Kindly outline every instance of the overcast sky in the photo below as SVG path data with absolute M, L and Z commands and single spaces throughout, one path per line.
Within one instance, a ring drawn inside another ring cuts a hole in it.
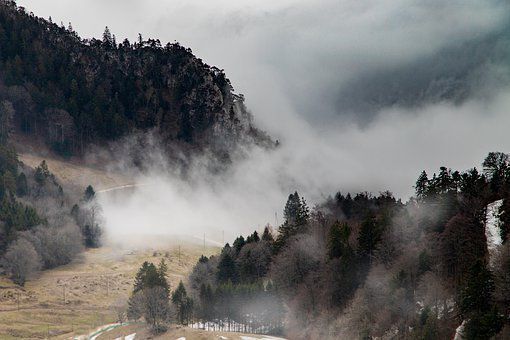
M 258 125 L 283 142 L 282 148 L 270 155 L 255 154 L 250 161 L 241 166 L 240 177 L 253 177 L 250 183 L 240 180 L 237 187 L 224 195 L 229 198 L 246 185 L 274 187 L 283 177 L 288 186 L 271 196 L 263 212 L 283 205 L 281 196 L 293 187 L 305 193 L 313 202 L 338 190 L 371 191 L 390 189 L 398 196 L 406 198 L 412 193 L 414 182 L 421 170 L 435 171 L 441 164 L 462 170 L 478 166 L 489 151 L 510 151 L 510 140 L 508 136 L 510 97 L 507 82 L 509 76 L 508 63 L 499 63 L 509 55 L 508 28 L 502 38 L 496 35 L 509 24 L 509 1 L 447 0 L 339 0 L 214 0 L 17 0 L 19 4 L 38 15 L 66 25 L 69 21 L 82 37 L 100 37 L 106 25 L 120 41 L 127 37 L 133 42 L 139 32 L 146 38 L 159 38 L 162 42 L 177 41 L 190 48 L 207 63 L 224 69 L 238 93 L 243 93 Z M 446 88 L 465 93 L 464 88 L 473 89 L 460 102 L 436 101 Z

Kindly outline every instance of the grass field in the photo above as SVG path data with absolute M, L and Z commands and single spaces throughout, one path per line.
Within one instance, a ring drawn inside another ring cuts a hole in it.
M 169 280 L 173 288 L 188 274 L 201 254 L 210 255 L 218 252 L 219 247 L 205 247 L 197 243 L 176 240 L 166 235 L 166 239 L 159 237 L 157 247 L 133 248 L 104 247 L 87 251 L 71 264 L 43 272 L 38 276 L 27 282 L 24 288 L 17 287 L 4 277 L 0 276 L 0 339 L 9 339 L 13 338 L 34 339 L 46 338 L 65 339 L 74 335 L 87 334 L 96 327 L 116 321 L 116 316 L 112 306 L 119 301 L 125 301 L 131 292 L 136 271 L 145 260 L 157 263 L 164 258 L 169 268 Z

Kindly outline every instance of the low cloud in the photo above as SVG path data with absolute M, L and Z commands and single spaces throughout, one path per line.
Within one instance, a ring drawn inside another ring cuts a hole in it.
M 139 177 L 138 182 L 148 184 L 134 189 L 133 194 L 119 202 L 103 198 L 109 229 L 114 232 L 133 231 L 188 233 L 201 238 L 206 231 L 208 238 L 219 241 L 222 229 L 227 240 L 235 234 L 275 223 L 275 211 L 280 216 L 288 193 L 297 190 L 313 205 L 339 190 L 346 192 L 392 190 L 397 197 L 407 198 L 412 194 L 414 181 L 422 169 L 433 171 L 443 165 L 462 170 L 478 165 L 489 151 L 510 149 L 507 128 L 510 122 L 509 62 L 508 1 L 421 1 L 417 0 L 357 1 L 315 1 L 307 0 L 259 1 L 254 5 L 241 1 L 164 1 L 160 0 L 136 1 L 21 0 L 17 2 L 43 17 L 52 16 L 54 22 L 71 22 L 80 35 L 99 37 L 107 24 L 120 40 L 127 37 L 134 41 L 139 31 L 146 37 L 160 38 L 162 42 L 177 40 L 207 62 L 224 69 L 237 91 L 245 94 L 247 105 L 254 114 L 257 125 L 281 141 L 281 146 L 273 151 L 251 149 L 248 157 L 237 161 L 225 174 L 213 175 L 204 172 L 201 165 L 208 160 L 197 160 L 190 180 L 185 181 L 156 160 L 148 174 Z

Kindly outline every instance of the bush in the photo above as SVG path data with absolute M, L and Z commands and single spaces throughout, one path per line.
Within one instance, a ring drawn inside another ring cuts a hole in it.
M 18 239 L 9 246 L 3 260 L 5 268 L 10 275 L 13 281 L 19 285 L 23 286 L 28 278 L 41 267 L 41 263 L 40 258 L 32 244 L 28 241 L 24 239 Z

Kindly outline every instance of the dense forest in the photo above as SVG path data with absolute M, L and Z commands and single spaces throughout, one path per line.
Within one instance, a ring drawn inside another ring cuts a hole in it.
M 290 195 L 284 209 L 285 222 L 274 233 L 268 225 L 260 235 L 256 231 L 246 238 L 239 236 L 232 245 L 226 244 L 219 255 L 200 258 L 190 275 L 187 286 L 192 301 L 182 306 L 184 315 L 180 322 L 208 328 L 243 330 L 273 334 L 284 334 L 292 339 L 375 338 L 424 339 L 452 339 L 458 326 L 466 339 L 508 338 L 510 334 L 509 308 L 510 304 L 510 244 L 508 240 L 510 205 L 510 158 L 507 154 L 496 152 L 489 154 L 483 163 L 483 172 L 473 169 L 461 172 L 442 167 L 431 178 L 423 171 L 416 183 L 416 195 L 404 204 L 387 191 L 375 196 L 365 192 L 354 195 L 339 193 L 311 210 L 297 192 Z M 490 246 L 487 231 L 491 209 L 499 221 L 497 228 L 501 242 Z M 186 293 L 185 286 L 177 288 Z
M 242 140 L 268 144 L 270 140 L 252 125 L 252 119 L 243 104 L 243 96 L 234 94 L 232 86 L 222 70 L 207 65 L 192 54 L 191 50 L 176 43 L 169 43 L 163 46 L 159 40 L 145 39 L 140 35 L 136 42 L 130 43 L 127 39 L 118 43 L 115 36 L 106 27 L 102 40 L 95 39 L 83 40 L 76 33 L 70 24 L 66 27 L 35 16 L 16 6 L 15 1 L 1 0 L 0 5 L 0 100 L 10 108 L 7 112 L 3 106 L 2 115 L 12 115 L 17 130 L 36 136 L 43 136 L 45 142 L 62 155 L 66 156 L 84 153 L 88 144 L 115 140 L 134 132 L 154 131 L 165 145 L 176 145 L 196 149 L 207 148 L 226 157 L 229 150 Z

